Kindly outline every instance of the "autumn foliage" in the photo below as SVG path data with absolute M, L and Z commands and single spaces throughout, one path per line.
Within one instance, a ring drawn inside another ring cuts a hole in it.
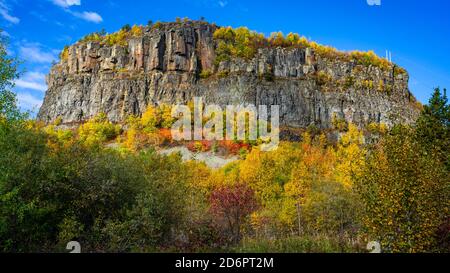
M 238 242 L 241 237 L 241 226 L 248 216 L 257 209 L 257 203 L 254 192 L 249 186 L 243 183 L 220 186 L 211 193 L 210 200 L 211 205 L 210 209 L 213 215 L 217 216 L 221 220 L 227 225 L 234 242 Z
M 339 51 L 332 47 L 319 44 L 308 39 L 296 33 L 290 33 L 286 36 L 281 32 L 274 32 L 267 38 L 264 34 L 255 32 L 243 27 L 236 28 L 228 27 L 217 28 L 214 34 L 214 38 L 219 42 L 216 51 L 217 56 L 215 62 L 218 64 L 223 61 L 228 61 L 233 58 L 252 59 L 260 48 L 278 47 L 287 48 L 312 48 L 320 57 L 331 59 L 339 59 L 345 61 L 353 61 L 358 64 L 365 66 L 373 66 L 378 67 L 383 70 L 395 69 L 396 75 L 401 74 L 406 72 L 403 68 L 395 67 L 387 60 L 378 56 L 372 51 L 363 52 L 361 51 L 353 51 L 349 52 Z
M 176 143 L 171 139 L 170 126 L 173 122 L 168 105 L 150 106 L 142 116 L 130 116 L 126 124 L 113 124 L 103 113 L 74 128 L 65 130 L 58 119 L 54 124 L 45 125 L 22 116 L 15 106 L 14 95 L 4 93 L 0 98 L 0 198 L 0 252 L 62 252 L 67 241 L 78 240 L 88 252 L 156 252 L 179 251 L 199 252 L 212 251 L 271 252 L 364 252 L 368 241 L 379 241 L 383 252 L 448 252 L 450 198 L 448 173 L 449 109 L 446 97 L 437 90 L 415 126 L 398 125 L 388 129 L 384 124 L 371 124 L 365 129 L 342 120 L 335 120 L 337 141 L 331 141 L 325 131 L 306 129 L 298 142 L 281 142 L 277 150 L 262 152 L 257 142 L 217 141 L 196 141 L 188 143 Z M 194 160 L 183 161 L 180 155 L 162 156 L 156 150 L 175 145 L 185 145 L 194 152 L 210 152 L 239 159 L 221 168 L 212 169 Z M 377 141 L 367 143 L 365 137 L 369 134 L 376 135 Z

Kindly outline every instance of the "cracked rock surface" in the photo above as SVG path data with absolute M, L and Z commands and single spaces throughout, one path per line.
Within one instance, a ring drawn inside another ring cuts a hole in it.
M 414 121 L 419 112 L 414 98 L 408 88 L 408 73 L 396 74 L 393 63 L 391 70 L 383 70 L 374 66 L 365 66 L 350 62 L 322 58 L 310 48 L 260 48 L 252 60 L 235 59 L 214 65 L 216 42 L 212 36 L 217 26 L 202 22 L 165 23 L 159 28 L 145 28 L 142 37 L 128 39 L 127 46 L 109 46 L 96 42 L 79 42 L 69 47 L 68 57 L 53 66 L 47 78 L 48 88 L 37 119 L 49 123 L 61 117 L 63 123 L 81 123 L 101 112 L 105 113 L 112 122 L 123 122 L 130 114 L 141 115 L 148 106 L 164 103 L 175 104 L 185 104 L 196 96 L 202 97 L 205 102 L 224 106 L 234 104 L 280 105 L 280 121 L 282 125 L 293 127 L 306 127 L 313 124 L 320 128 L 330 128 L 334 117 L 347 120 L 361 126 L 373 122 L 380 122 L 390 125 L 401 122 L 410 123 Z M 323 83 L 317 78 L 318 72 L 327 75 L 327 82 Z M 200 76 L 201 71 L 210 71 L 212 75 L 206 78 Z M 389 91 L 378 91 L 380 84 L 390 87 Z M 345 84 L 350 78 L 353 84 Z

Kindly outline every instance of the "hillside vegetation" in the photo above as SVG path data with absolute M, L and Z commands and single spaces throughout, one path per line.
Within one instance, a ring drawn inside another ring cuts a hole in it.
M 120 136 L 120 148 L 109 148 L 106 144 L 119 134 L 115 125 L 98 116 L 74 131 L 58 129 L 52 125 L 44 127 L 34 121 L 21 118 L 7 118 L 16 114 L 2 115 L 0 126 L 1 173 L 0 180 L 0 226 L 1 250 L 6 252 L 63 251 L 67 241 L 76 240 L 82 244 L 83 251 L 106 252 L 212 251 L 265 252 L 362 252 L 368 240 L 380 240 L 384 252 L 413 252 L 448 251 L 449 182 L 448 177 L 448 124 L 437 118 L 431 104 L 416 128 L 398 126 L 383 135 L 380 142 L 372 146 L 363 145 L 361 131 L 351 124 L 335 147 L 329 144 L 324 135 L 313 136 L 305 132 L 300 143 L 284 142 L 275 152 L 261 152 L 258 147 L 234 143 L 225 144 L 232 150 L 234 145 L 240 147 L 241 160 L 214 171 L 196 161 L 184 162 L 176 155 L 166 157 L 157 154 L 153 147 L 161 145 L 164 134 L 153 122 L 154 116 L 134 119 L 134 126 Z M 208 143 L 194 143 L 193 149 L 208 149 Z M 438 91 L 434 99 L 443 99 Z M 2 105 L 9 105 L 14 101 L 3 101 Z M 437 130 L 423 130 L 432 126 Z M 171 143 L 168 136 L 164 141 Z
M 321 45 L 315 42 L 309 40 L 305 37 L 292 32 L 285 36 L 282 32 L 274 32 L 267 38 L 263 34 L 252 31 L 245 27 L 240 27 L 235 29 L 231 27 L 223 27 L 217 29 L 214 34 L 214 38 L 219 41 L 218 43 L 216 64 L 224 60 L 229 60 L 233 57 L 249 59 L 253 58 L 259 48 L 275 47 L 290 48 L 313 48 L 317 54 L 322 57 L 332 59 L 336 59 L 349 62 L 352 61 L 358 64 L 367 66 L 372 65 L 385 70 L 393 69 L 392 64 L 384 58 L 380 58 L 372 51 L 365 52 L 359 51 L 343 52 L 329 46 Z M 396 67 L 396 74 L 405 73 L 406 71 L 400 67 Z

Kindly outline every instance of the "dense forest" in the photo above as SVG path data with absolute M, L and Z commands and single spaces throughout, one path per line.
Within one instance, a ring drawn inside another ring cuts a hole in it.
M 240 159 L 220 169 L 211 169 L 195 160 L 184 163 L 179 155 L 164 156 L 157 153 L 158 146 L 173 145 L 169 129 L 173 121 L 168 106 L 150 107 L 142 117 L 130 117 L 125 125 L 113 124 L 102 113 L 75 129 L 66 129 L 57 122 L 44 125 L 18 110 L 15 94 L 11 90 L 18 75 L 18 62 L 7 55 L 3 41 L 0 46 L 0 252 L 65 252 L 66 243 L 73 240 L 79 241 L 84 252 L 365 252 L 368 241 L 380 241 L 383 252 L 449 252 L 450 212 L 449 148 L 450 144 L 450 110 L 445 90 L 436 89 L 415 125 L 397 125 L 392 128 L 373 123 L 366 129 L 338 121 L 335 127 L 340 133 L 339 141 L 330 141 L 324 133 L 312 127 L 304 131 L 299 142 L 282 142 L 276 151 L 262 153 L 257 142 L 194 142 L 185 144 L 193 151 L 212 151 L 238 155 Z M 366 142 L 364 136 L 367 131 L 376 136 L 372 142 Z

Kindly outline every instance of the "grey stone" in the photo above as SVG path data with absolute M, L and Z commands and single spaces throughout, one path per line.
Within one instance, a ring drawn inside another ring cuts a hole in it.
M 305 127 L 313 124 L 321 128 L 330 128 L 333 114 L 361 126 L 373 122 L 382 122 L 390 125 L 401 122 L 412 123 L 419 113 L 408 87 L 408 75 L 404 74 L 394 77 L 393 71 L 385 71 L 373 66 L 364 66 L 349 62 L 321 58 L 310 48 L 261 48 L 252 60 L 239 59 L 214 65 L 216 43 L 213 37 L 216 26 L 198 22 L 187 24 L 166 23 L 159 29 L 152 29 L 145 32 L 143 37 L 130 39 L 127 47 L 103 45 L 95 42 L 83 43 L 79 42 L 69 47 L 69 58 L 53 66 L 48 77 L 48 89 L 37 119 L 50 123 L 60 117 L 64 123 L 75 123 L 84 121 L 101 112 L 106 113 L 109 119 L 115 122 L 123 122 L 129 114 L 141 115 L 148 106 L 163 103 L 186 103 L 195 96 L 202 96 L 206 102 L 223 105 L 247 103 L 258 105 L 281 105 L 281 125 L 296 127 Z M 357 84 L 345 87 L 336 83 L 350 77 L 358 83 L 370 79 L 375 87 L 369 88 Z M 320 86 L 315 76 L 317 71 L 323 71 L 333 79 L 329 86 Z M 393 86 L 390 92 L 376 91 L 379 81 Z M 212 71 L 216 74 L 206 79 L 200 79 L 199 75 L 202 70 Z M 229 72 L 227 77 L 216 76 L 221 72 Z M 264 76 L 273 74 L 273 80 Z

